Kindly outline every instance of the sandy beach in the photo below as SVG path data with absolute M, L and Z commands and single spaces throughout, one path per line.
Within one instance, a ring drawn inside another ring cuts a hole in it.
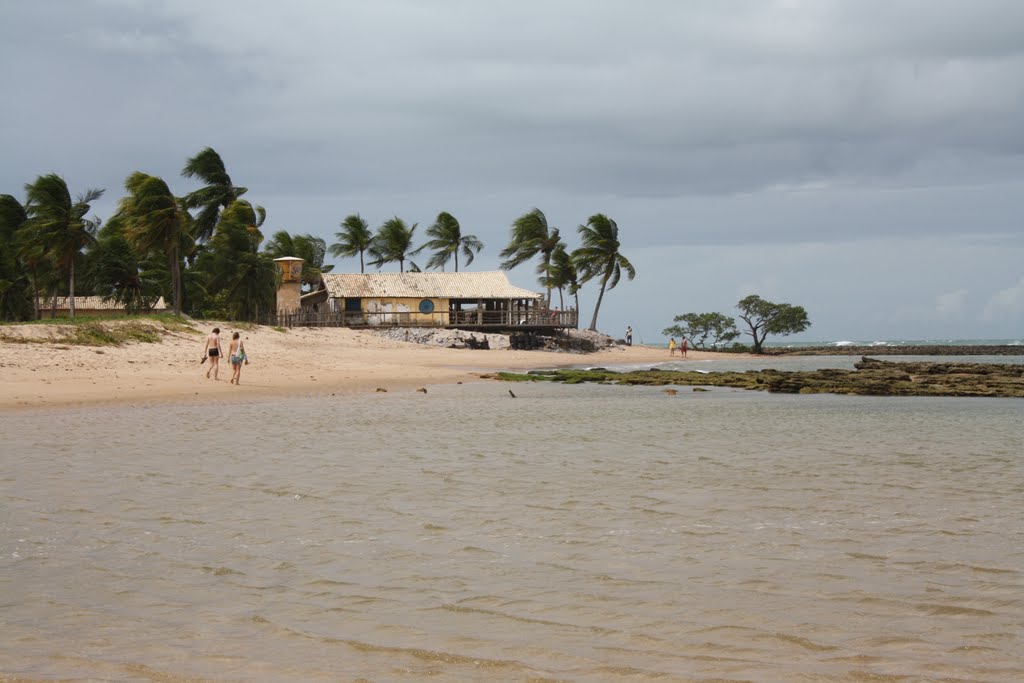
M 378 391 L 412 391 L 433 384 L 481 381 L 480 375 L 499 370 L 668 361 L 668 350 L 637 346 L 616 346 L 586 354 L 501 349 L 483 350 L 441 348 L 386 339 L 373 333 L 341 328 L 298 328 L 285 331 L 268 327 L 205 322 L 186 329 L 164 332 L 159 343 L 128 343 L 118 346 L 71 345 L 61 341 L 69 329 L 55 324 L 6 326 L 0 339 L 0 410 L 110 403 L 134 403 L 263 399 L 291 395 L 357 394 Z M 241 386 L 230 385 L 231 367 L 222 359 L 218 381 L 205 377 L 209 364 L 200 364 L 205 336 L 214 326 L 220 326 L 225 353 L 232 331 L 241 331 L 251 362 L 243 368 Z M 709 352 L 689 351 L 688 359 L 699 360 L 721 355 Z

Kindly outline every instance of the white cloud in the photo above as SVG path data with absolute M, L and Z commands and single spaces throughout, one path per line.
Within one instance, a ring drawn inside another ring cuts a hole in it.
M 994 293 L 984 307 L 981 318 L 986 321 L 1018 320 L 1024 317 L 1024 276 L 1014 285 Z

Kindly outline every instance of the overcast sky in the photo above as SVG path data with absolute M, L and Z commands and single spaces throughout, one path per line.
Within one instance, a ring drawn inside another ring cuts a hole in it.
M 196 187 L 179 175 L 186 158 L 209 145 L 221 154 L 234 181 L 269 212 L 264 234 L 281 229 L 332 239 L 343 216 L 358 212 L 375 228 L 393 214 L 419 226 L 419 236 L 441 211 L 449 211 L 486 245 L 470 269 L 495 269 L 515 217 L 537 206 L 575 248 L 577 226 L 598 211 L 618 221 L 623 250 L 639 274 L 606 295 L 598 327 L 617 336 L 631 323 L 639 340 L 661 343 L 661 331 L 680 313 L 718 311 L 734 316 L 736 301 L 749 294 L 806 307 L 813 326 L 795 340 L 1024 338 L 1024 3 L 1017 0 L 622 0 L 372 0 L 216 0 L 0 0 L 0 191 L 24 199 L 23 185 L 42 173 L 59 172 L 75 194 L 93 186 L 108 191 L 96 214 L 109 218 L 128 173 L 138 170 L 164 177 L 179 195 Z M 538 290 L 531 265 L 510 272 L 513 283 Z M 585 325 L 594 309 L 596 284 L 580 293 Z M 335 270 L 358 269 L 358 261 L 340 260 Z

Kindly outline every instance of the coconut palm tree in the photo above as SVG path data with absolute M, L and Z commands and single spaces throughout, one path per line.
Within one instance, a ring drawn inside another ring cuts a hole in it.
M 361 273 L 365 273 L 364 260 L 364 254 L 370 247 L 374 236 L 367 223 L 358 213 L 347 216 L 339 225 L 344 229 L 334 235 L 338 241 L 330 246 L 329 250 L 332 256 L 339 257 L 348 257 L 359 256 Z
M 277 267 L 269 253 L 260 253 L 258 248 L 262 238 L 259 228 L 265 220 L 266 212 L 260 207 L 254 207 L 246 200 L 236 200 L 222 212 L 215 234 L 197 260 L 196 270 L 206 275 L 205 294 L 215 313 L 223 313 L 235 319 L 255 321 L 273 312 L 277 279 Z
M 193 222 L 184 201 L 175 197 L 161 178 L 140 172 L 134 172 L 124 181 L 128 195 L 120 200 L 117 216 L 125 240 L 135 248 L 138 255 L 145 255 L 156 249 L 167 256 L 170 273 L 173 311 L 180 315 L 182 311 L 183 295 L 182 270 L 181 266 L 183 254 L 191 249 L 192 237 L 191 232 Z
M 582 242 L 581 247 L 573 252 L 572 258 L 579 272 L 581 284 L 596 277 L 600 278 L 600 289 L 591 324 L 589 329 L 596 332 L 598 315 L 605 291 L 613 288 L 617 285 L 624 269 L 629 280 L 634 279 L 636 272 L 634 266 L 620 252 L 620 243 L 618 237 L 618 227 L 615 221 L 602 214 L 595 214 L 589 218 L 586 225 L 580 225 L 577 230 Z
M 533 258 L 539 254 L 542 259 L 536 270 L 542 277 L 546 279 L 551 260 L 551 256 L 560 241 L 558 229 L 549 226 L 545 215 L 538 209 L 534 209 L 518 218 L 513 222 L 509 244 L 499 255 L 506 260 L 499 266 L 505 270 L 509 270 Z M 546 306 L 551 307 L 551 287 L 547 285 Z
M 182 176 L 204 182 L 205 186 L 184 196 L 185 206 L 190 210 L 198 209 L 194 223 L 195 239 L 203 243 L 212 237 L 222 209 L 229 207 L 234 201 L 247 192 L 247 187 L 234 186 L 219 153 L 207 146 L 195 156 L 188 159 L 182 171 Z
M 334 266 L 323 264 L 327 249 L 326 240 L 309 234 L 303 235 L 290 235 L 286 230 L 276 232 L 264 248 L 264 252 L 274 258 L 278 258 L 291 256 L 303 259 L 302 282 L 303 286 L 315 286 L 320 280 L 322 274 L 330 272 Z
M 83 250 L 95 243 L 95 235 L 100 223 L 99 219 L 86 217 L 91 207 L 91 203 L 101 197 L 104 191 L 100 189 L 89 189 L 73 201 L 64 180 L 55 173 L 37 177 L 35 182 L 26 185 L 27 200 L 25 208 L 28 217 L 27 224 L 60 271 L 67 274 L 69 294 L 69 315 L 74 320 L 75 274 L 75 264 Z
M 409 256 L 414 253 L 412 245 L 413 235 L 418 224 L 408 225 L 401 219 L 396 216 L 384 222 L 379 228 L 368 249 L 372 259 L 369 264 L 379 268 L 383 264 L 397 261 L 400 266 L 400 272 L 404 272 L 404 263 Z M 412 267 L 418 271 L 416 264 L 411 263 Z
M 459 272 L 459 251 L 466 257 L 466 266 L 472 263 L 475 253 L 479 253 L 484 244 L 474 235 L 463 235 L 458 220 L 448 212 L 440 212 L 434 224 L 427 228 L 426 235 L 433 238 L 417 249 L 416 254 L 425 249 L 433 250 L 434 254 L 425 265 L 429 268 L 439 268 L 444 271 L 447 262 L 454 257 L 454 264 L 455 272 Z
M 575 299 L 575 310 L 579 311 L 579 299 L 578 294 L 581 284 L 578 279 L 578 272 L 571 256 L 567 251 L 564 243 L 560 243 L 552 254 L 551 264 L 547 284 L 558 290 L 560 297 L 560 307 L 564 310 L 563 290 L 567 290 Z
M 0 319 L 14 321 L 30 319 L 33 313 L 34 278 L 30 271 L 26 272 L 25 264 L 21 258 L 17 246 L 17 233 L 28 218 L 21 203 L 11 195 L 3 194 L 0 198 Z

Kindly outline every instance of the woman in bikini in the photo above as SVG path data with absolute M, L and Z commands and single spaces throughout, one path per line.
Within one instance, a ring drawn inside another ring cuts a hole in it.
M 234 332 L 232 336 L 232 340 L 229 347 L 229 359 L 233 370 L 233 374 L 230 383 L 238 385 L 240 382 L 240 373 L 242 365 L 245 360 L 245 354 L 244 345 L 240 337 L 239 332 Z
M 219 364 L 219 358 L 221 355 L 221 349 L 219 335 L 220 331 L 219 328 L 214 328 L 206 340 L 205 354 L 209 357 L 211 364 L 210 368 L 207 370 L 206 377 L 210 378 L 211 370 L 213 373 L 213 379 L 218 380 Z

